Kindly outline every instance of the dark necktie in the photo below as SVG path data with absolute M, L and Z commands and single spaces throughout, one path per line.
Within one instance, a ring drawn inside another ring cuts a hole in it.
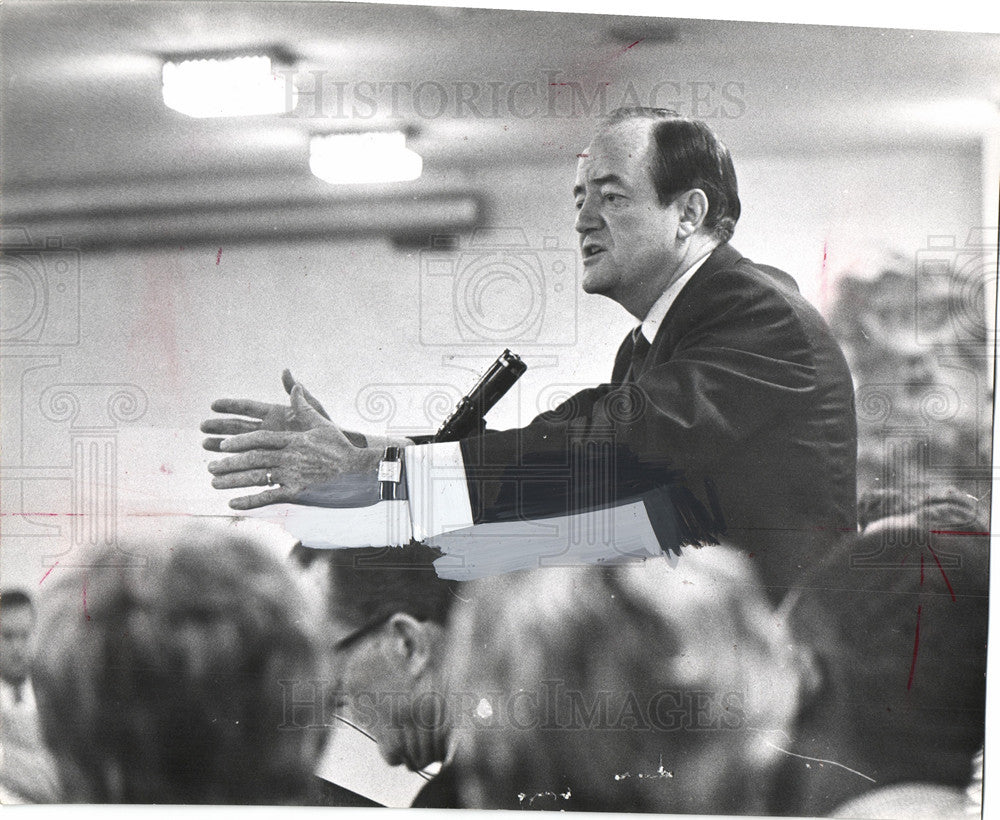
M 651 346 L 649 342 L 641 331 L 641 326 L 633 331 L 633 350 L 631 358 L 630 371 L 630 378 L 634 380 L 637 377 L 641 370 Z

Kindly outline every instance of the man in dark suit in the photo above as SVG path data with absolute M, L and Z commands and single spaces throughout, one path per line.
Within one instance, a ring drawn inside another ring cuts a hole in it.
M 575 189 L 585 291 L 611 297 L 642 322 L 620 347 L 610 382 L 581 392 L 521 429 L 487 433 L 458 443 L 410 445 L 404 454 L 416 539 L 461 525 L 565 513 L 606 504 L 661 484 L 683 482 L 711 510 L 724 537 L 759 558 L 766 583 L 785 587 L 830 533 L 856 529 L 856 430 L 852 381 L 843 355 L 822 319 L 800 294 L 788 274 L 744 259 L 728 242 L 740 212 L 736 178 L 728 151 L 705 123 L 657 109 L 623 109 L 610 117 L 580 157 Z M 337 489 L 339 505 L 359 505 L 375 499 L 378 448 L 358 447 L 308 406 L 299 387 L 292 390 L 293 409 L 310 420 L 306 432 L 257 431 L 222 442 L 222 451 L 240 454 L 209 465 L 219 489 L 279 482 L 279 488 L 229 502 L 240 509 L 296 499 L 306 489 L 322 483 Z M 242 432 L 214 421 L 202 428 L 209 432 Z
M 514 489 L 566 461 L 567 445 L 598 440 L 610 432 L 616 489 L 643 488 L 657 476 L 680 470 L 686 483 L 722 515 L 726 538 L 760 556 L 767 582 L 788 582 L 803 548 L 826 532 L 856 528 L 855 478 L 856 438 L 852 380 L 842 354 L 825 324 L 786 273 L 748 261 L 727 243 L 740 212 L 735 173 L 727 150 L 704 123 L 645 110 L 627 110 L 613 116 L 580 159 L 575 190 L 584 271 L 583 290 L 611 297 L 643 322 L 620 346 L 610 383 L 583 392 L 523 428 L 463 441 L 462 452 L 468 473 L 484 480 L 469 482 L 473 511 L 487 521 L 517 509 Z M 543 496 L 551 511 L 582 506 L 586 483 L 557 470 Z

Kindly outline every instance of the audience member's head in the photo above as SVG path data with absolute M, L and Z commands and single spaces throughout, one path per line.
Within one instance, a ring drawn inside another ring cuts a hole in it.
M 959 790 L 967 786 L 972 758 L 983 742 L 989 542 L 974 499 L 950 491 L 915 504 L 889 494 L 867 502 L 863 533 L 839 545 L 808 574 L 782 607 L 799 639 L 813 648 L 820 685 L 801 715 L 796 752 L 810 757 L 835 760 L 843 766 L 805 767 L 802 759 L 789 760 L 785 792 L 797 801 L 777 808 L 795 813 L 824 814 L 865 791 L 903 783 L 931 783 Z
M 799 671 L 796 653 L 745 559 L 723 546 L 687 550 L 673 569 L 665 558 L 611 567 L 550 568 L 486 579 L 467 586 L 454 618 L 450 645 L 454 674 L 451 696 L 462 705 L 453 718 L 458 739 L 455 759 L 464 805 L 472 807 L 539 807 L 573 810 L 735 813 L 761 811 L 765 786 L 780 754 L 768 741 L 788 728 L 798 704 Z
M 317 642 L 313 629 L 321 616 L 295 581 L 281 556 L 234 526 L 198 523 L 143 538 L 119 535 L 119 544 L 76 554 L 77 568 L 59 568 L 48 578 L 40 605 L 39 648 L 33 672 L 43 730 L 59 766 L 67 797 L 70 801 L 147 803 L 297 803 L 306 791 L 323 736 L 285 724 L 285 687 L 289 682 L 317 679 Z
M 11 589 L 0 592 L 0 678 L 13 685 L 23 684 L 28 676 L 32 650 L 32 638 L 36 619 L 34 607 L 30 596 L 21 589 Z
M 422 545 L 414 544 L 402 547 L 328 550 L 329 579 L 328 604 L 336 688 L 342 714 L 376 741 L 382 756 L 391 765 L 404 764 L 415 771 L 446 757 L 449 739 L 449 728 L 443 688 L 443 651 L 446 620 L 456 597 L 457 582 L 439 579 L 431 563 L 440 553 Z

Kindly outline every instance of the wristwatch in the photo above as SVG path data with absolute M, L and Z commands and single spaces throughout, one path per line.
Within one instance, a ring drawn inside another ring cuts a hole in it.
M 405 498 L 405 493 L 403 481 L 403 469 L 402 448 L 391 445 L 386 447 L 378 469 L 379 494 L 380 500 L 399 500 Z

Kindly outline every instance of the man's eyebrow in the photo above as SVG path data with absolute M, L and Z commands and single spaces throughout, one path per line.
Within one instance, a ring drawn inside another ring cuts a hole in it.
M 607 183 L 612 183 L 622 185 L 626 184 L 624 179 L 618 175 L 614 174 L 607 174 L 602 176 L 590 179 L 589 183 L 598 187 Z M 574 196 L 583 192 L 585 186 L 578 184 L 573 187 Z

